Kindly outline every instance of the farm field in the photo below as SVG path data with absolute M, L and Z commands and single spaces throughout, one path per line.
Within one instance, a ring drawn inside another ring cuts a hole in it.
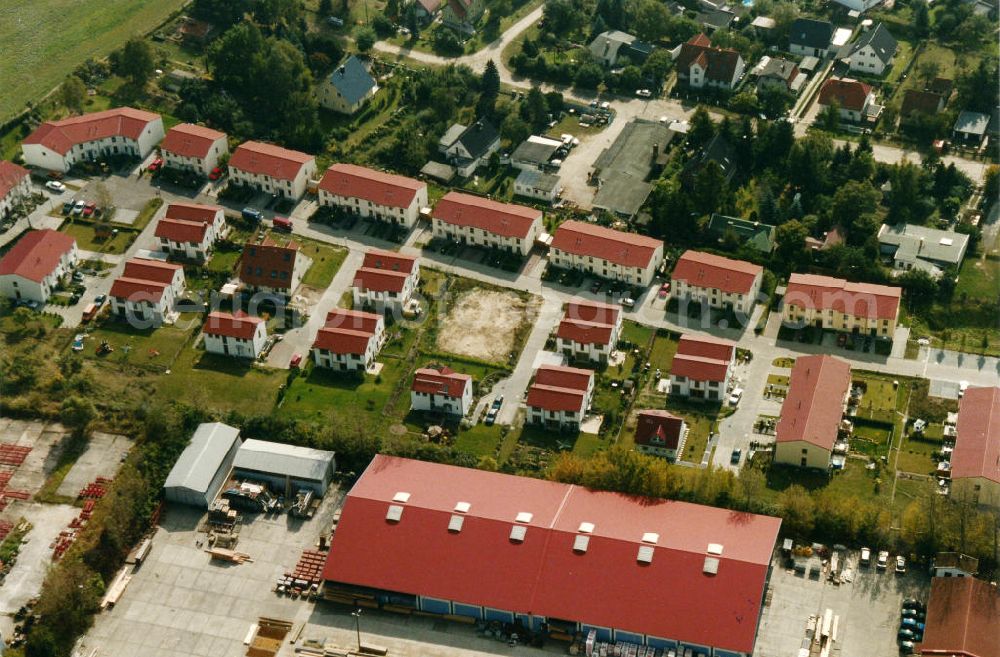
M 11 0 L 0 4 L 0 43 L 18 45 L 7 49 L 8 56 L 0 59 L 0 87 L 5 91 L 0 97 L 0 121 L 6 120 L 23 108 L 27 99 L 36 100 L 58 84 L 78 65 L 88 58 L 105 56 L 135 34 L 144 33 L 156 26 L 184 4 L 183 0 L 59 0 Z

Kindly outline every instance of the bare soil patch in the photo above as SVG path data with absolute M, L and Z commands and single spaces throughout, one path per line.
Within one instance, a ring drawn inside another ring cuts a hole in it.
M 517 332 L 520 325 L 527 320 L 528 304 L 515 293 L 506 291 L 474 289 L 463 293 L 456 299 L 445 316 L 441 318 L 437 339 L 437 349 L 482 360 L 505 363 L 510 352 L 514 349 Z

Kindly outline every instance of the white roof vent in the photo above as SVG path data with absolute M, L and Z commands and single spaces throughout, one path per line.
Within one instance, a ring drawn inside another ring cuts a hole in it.
M 524 541 L 526 535 L 527 527 L 520 525 L 514 525 L 511 529 L 510 536 L 510 540 L 513 542 L 520 543 Z
M 581 522 L 578 529 L 578 532 L 585 533 L 592 533 L 595 528 L 595 524 L 588 522 Z
M 704 562 L 703 569 L 703 573 L 710 575 L 715 575 L 718 573 L 719 563 L 719 559 L 714 557 L 706 557 Z
M 946 238 L 944 237 L 939 240 L 940 245 L 947 246 L 951 246 L 954 244 L 954 240 L 951 238 Z
M 460 532 L 463 526 L 464 522 L 464 516 L 458 515 L 452 515 L 449 522 L 448 527 L 448 531 L 455 533 Z
M 394 502 L 406 503 L 410 498 L 410 493 L 401 491 L 396 493 L 393 497 Z
M 399 522 L 401 518 L 404 508 L 399 505 L 389 505 L 386 516 L 386 520 L 390 522 Z
M 590 537 L 586 535 L 577 535 L 574 541 L 573 548 L 574 552 L 582 553 L 586 553 L 589 543 Z
M 641 545 L 638 550 L 637 561 L 641 563 L 651 563 L 653 556 L 654 548 L 649 545 Z
M 521 523 L 530 523 L 533 518 L 533 514 L 529 512 L 519 512 L 516 516 L 515 521 Z
M 462 513 L 466 513 L 471 509 L 471 504 L 467 502 L 459 501 L 461 502 L 457 502 L 454 508 L 454 511 Z
M 707 547 L 707 553 L 714 555 L 722 555 L 723 551 L 723 544 L 711 543 Z
M 659 539 L 659 534 L 652 532 L 645 532 L 642 537 L 642 542 L 650 544 L 657 544 Z

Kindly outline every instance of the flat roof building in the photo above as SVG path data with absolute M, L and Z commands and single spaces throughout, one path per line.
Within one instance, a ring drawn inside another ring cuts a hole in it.
M 234 471 L 239 475 L 267 483 L 276 493 L 283 494 L 287 498 L 293 495 L 300 489 L 309 489 L 319 495 L 323 495 L 330 483 L 335 469 L 335 452 L 254 439 L 249 439 L 240 446 L 233 464 Z
M 379 605 L 392 604 L 434 614 L 452 614 L 479 619 L 521 623 L 533 630 L 595 631 L 599 639 L 636 642 L 656 647 L 689 647 L 708 654 L 749 655 L 753 651 L 773 552 L 781 519 L 668 500 L 642 498 L 537 479 L 378 455 L 348 494 L 324 571 L 327 596 L 350 603 L 358 593 Z
M 171 470 L 164 485 L 165 497 L 169 501 L 207 509 L 226 482 L 236 454 L 240 446 L 239 429 L 219 422 L 200 424 L 192 436 L 191 440 Z

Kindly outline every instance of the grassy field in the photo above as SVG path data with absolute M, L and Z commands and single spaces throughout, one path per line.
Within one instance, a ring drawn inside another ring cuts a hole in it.
M 108 319 L 102 326 L 89 332 L 89 336 L 84 342 L 83 356 L 98 360 L 142 366 L 151 366 L 164 369 L 169 368 L 187 340 L 190 332 L 166 326 L 159 329 L 139 330 L 131 327 L 125 322 L 112 319 Z M 116 350 L 103 356 L 96 355 L 96 350 L 104 340 Z
M 19 112 L 29 100 L 34 101 L 56 86 L 78 65 L 88 58 L 105 56 L 135 34 L 145 32 L 155 27 L 184 4 L 183 0 L 59 0 L 9 0 L 0 4 L 0 43 L 7 44 L 6 55 L 0 59 L 0 87 L 5 91 L 0 96 L 0 122 Z
M 955 292 L 957 296 L 965 295 L 971 300 L 996 301 L 1000 288 L 1000 257 L 993 255 L 983 259 L 975 258 L 967 258 L 963 263 L 959 273 L 959 277 Z
M 108 239 L 98 238 L 93 225 L 73 222 L 65 224 L 61 227 L 61 231 L 76 238 L 78 248 L 89 251 L 113 254 L 123 254 L 138 233 L 119 229 L 118 234 Z
M 283 372 L 253 368 L 248 361 L 207 353 L 200 349 L 190 347 L 183 350 L 173 364 L 170 374 L 164 374 L 157 379 L 156 386 L 159 393 L 165 398 L 174 399 L 196 405 L 205 404 L 206 398 L 214 408 L 236 411 L 247 414 L 269 414 L 274 405 L 279 387 L 286 380 Z
M 302 279 L 302 284 L 324 289 L 330 284 L 346 257 L 348 251 L 343 248 L 306 240 L 299 239 L 302 253 L 312 259 L 312 263 Z

